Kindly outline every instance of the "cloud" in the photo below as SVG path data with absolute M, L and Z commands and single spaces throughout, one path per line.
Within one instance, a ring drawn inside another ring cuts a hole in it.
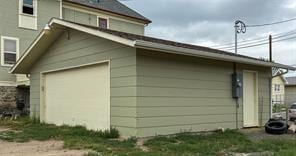
M 234 38 L 234 30 L 233 26 L 235 20 L 239 19 L 243 21 L 247 24 L 257 24 L 274 22 L 296 17 L 296 1 L 294 0 L 238 0 L 165 0 L 132 0 L 130 1 L 124 1 L 124 3 L 147 17 L 153 21 L 146 29 L 146 35 L 151 36 L 199 45 L 208 46 L 217 45 L 225 43 L 233 42 Z M 275 35 L 281 33 L 287 32 L 292 30 L 296 30 L 296 21 L 277 25 L 264 27 L 248 28 L 247 33 L 245 34 L 239 34 L 239 40 L 251 39 L 261 37 L 263 36 L 267 38 L 269 34 Z M 287 41 L 275 43 L 274 46 L 274 60 L 278 62 L 291 65 L 296 63 L 296 39 Z M 257 57 L 268 57 L 268 45 L 258 47 L 238 50 L 242 54 Z

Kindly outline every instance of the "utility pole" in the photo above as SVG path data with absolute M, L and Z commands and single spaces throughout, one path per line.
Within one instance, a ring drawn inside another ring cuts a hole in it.
M 273 61 L 272 56 L 272 35 L 269 35 L 269 57 L 271 63 Z
M 269 87 L 270 91 L 269 92 L 270 98 L 269 102 L 270 100 L 270 117 L 272 117 L 273 111 L 273 107 L 272 92 L 272 81 L 273 73 L 272 75 L 273 71 L 273 68 L 271 68 L 271 78 L 269 80 Z M 269 61 L 272 62 L 272 35 L 269 35 Z
M 235 27 L 234 25 L 235 31 L 235 54 L 239 53 L 237 52 L 238 48 L 237 41 L 238 43 L 237 38 L 239 37 L 237 37 L 239 33 L 245 33 L 246 31 L 246 27 L 245 23 L 239 20 L 236 20 L 235 23 Z
M 237 42 L 238 42 L 237 40 L 239 32 L 240 33 L 245 33 L 246 31 L 246 26 L 242 21 L 239 20 L 235 21 L 235 26 L 234 24 L 235 32 L 235 54 L 239 53 L 237 52 L 238 48 Z M 238 111 L 239 107 L 239 97 L 237 97 L 236 99 L 235 97 L 236 105 L 236 129 L 238 129 L 238 113 L 239 109 Z M 233 64 L 233 71 L 234 73 L 232 74 L 237 75 L 237 64 L 235 61 Z M 235 81 L 237 81 L 236 79 Z M 237 89 L 236 87 L 235 89 Z

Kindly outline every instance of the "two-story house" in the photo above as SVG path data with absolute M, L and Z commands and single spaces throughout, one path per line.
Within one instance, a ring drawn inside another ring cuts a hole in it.
M 280 104 L 284 105 L 285 103 L 285 87 L 286 81 L 285 77 L 281 75 L 282 76 L 277 76 L 272 79 L 272 103 L 275 104 Z
M 135 34 L 144 35 L 145 31 L 145 26 L 149 24 L 151 21 L 116 0 L 0 0 L 0 35 L 1 41 L 0 48 L 1 52 L 0 77 L 0 106 L 14 106 L 17 99 L 24 100 L 28 106 L 29 100 L 29 89 L 30 83 L 28 78 L 31 75 L 17 75 L 9 73 L 10 68 L 15 64 L 18 59 L 29 46 L 49 21 L 52 18 L 58 18 L 78 23 L 121 31 Z

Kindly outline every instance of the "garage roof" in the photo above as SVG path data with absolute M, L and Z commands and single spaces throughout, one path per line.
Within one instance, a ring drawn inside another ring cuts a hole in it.
M 248 64 L 261 66 L 281 68 L 291 70 L 296 70 L 296 68 L 286 65 L 273 62 L 270 62 L 247 56 L 241 55 L 219 50 L 206 47 L 187 44 L 160 39 L 151 37 L 143 36 L 122 32 L 84 25 L 71 22 L 59 19 L 54 18 L 48 23 L 52 29 L 50 34 L 46 34 L 44 29 L 37 38 L 25 52 L 11 69 L 11 73 L 28 74 L 31 66 L 42 54 L 50 46 L 53 41 L 57 39 L 59 35 L 66 30 L 61 28 L 70 28 L 100 37 L 129 46 L 137 48 L 153 50 L 161 52 L 172 53 L 181 55 L 185 55 L 206 58 L 218 60 Z M 56 27 L 60 27 L 56 29 Z

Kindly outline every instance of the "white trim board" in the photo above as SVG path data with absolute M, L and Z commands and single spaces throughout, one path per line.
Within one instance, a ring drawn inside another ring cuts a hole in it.
M 16 87 L 17 86 L 16 82 L 10 81 L 0 81 L 0 87 L 4 87 L 2 86 L 7 87 Z
M 37 38 L 25 52 L 19 59 L 17 62 L 12 68 L 9 72 L 10 73 L 12 73 L 13 69 L 14 71 L 15 69 L 22 61 L 28 54 L 32 49 L 38 42 L 44 34 L 44 31 L 42 31 Z
M 134 47 L 135 45 L 135 41 L 126 39 L 121 37 L 120 37 L 107 33 L 97 30 L 90 28 L 84 27 L 86 26 L 81 26 L 81 25 L 65 21 L 56 19 L 54 19 L 48 24 L 50 25 L 57 24 L 77 30 L 83 32 L 96 36 L 100 37 L 113 41 L 126 45 Z

